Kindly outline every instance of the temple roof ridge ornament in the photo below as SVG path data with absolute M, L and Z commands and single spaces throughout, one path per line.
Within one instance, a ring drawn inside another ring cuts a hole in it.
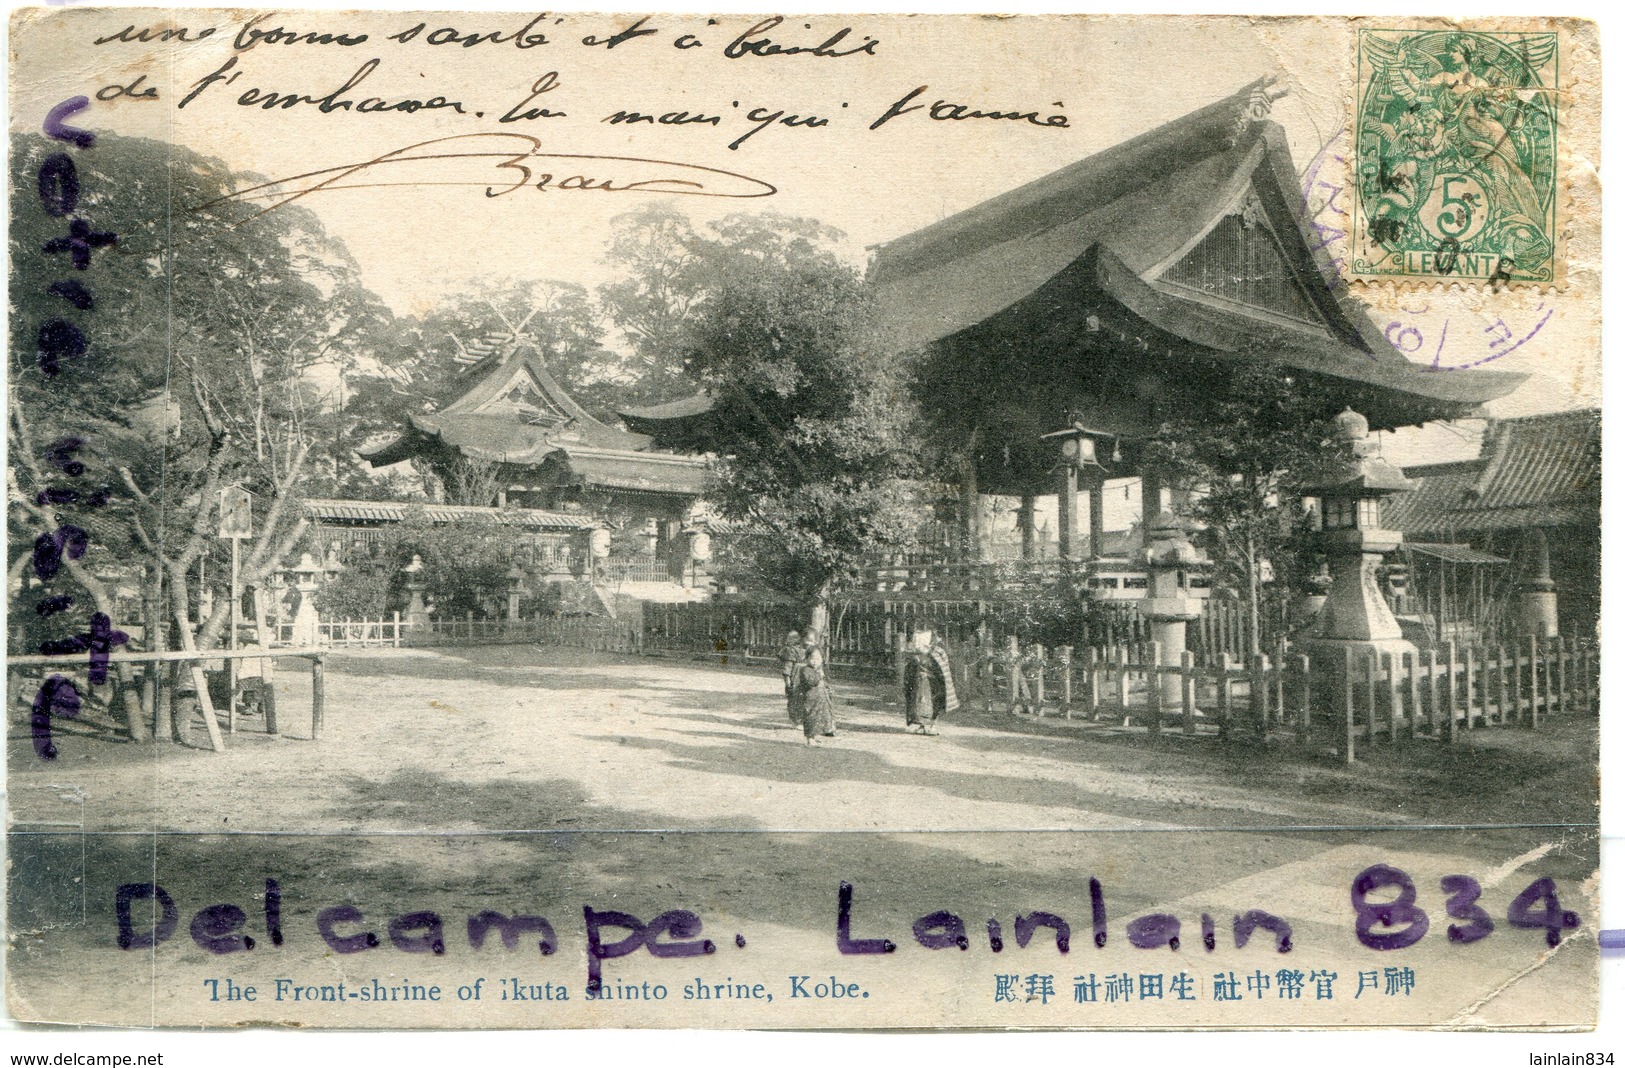
M 1274 75 L 1267 75 L 1243 90 L 1247 95 L 1238 112 L 1235 128 L 1232 137 L 1232 144 L 1239 141 L 1252 125 L 1269 120 L 1271 116 L 1273 103 L 1289 94 L 1290 90 L 1284 87 L 1274 88 L 1278 78 Z

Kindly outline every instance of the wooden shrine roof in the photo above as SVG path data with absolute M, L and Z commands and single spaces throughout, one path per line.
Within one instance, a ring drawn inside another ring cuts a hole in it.
M 1388 343 L 1361 303 L 1346 292 L 1303 206 L 1303 197 L 1282 128 L 1267 119 L 1268 83 L 1261 80 L 1234 95 L 879 248 L 869 274 L 894 344 L 906 348 L 966 340 L 1003 312 L 1005 334 L 1013 336 L 1020 319 L 1047 321 L 1058 309 L 1044 299 L 1046 287 L 1093 253 L 1098 286 L 1132 315 L 1123 346 L 1100 357 L 1127 362 L 1146 347 L 1168 344 L 1254 361 L 1260 351 L 1282 366 L 1347 381 L 1367 393 L 1365 415 L 1377 428 L 1461 414 L 1514 389 L 1525 376 L 1491 371 L 1437 372 L 1409 361 Z M 1214 286 L 1191 286 L 1175 268 L 1226 218 L 1242 216 L 1274 237 L 1282 295 L 1276 309 L 1216 298 Z M 1131 329 L 1134 318 L 1143 319 L 1146 330 Z
M 1450 463 L 1407 467 L 1404 474 L 1414 482 L 1414 489 L 1387 502 L 1384 524 L 1417 537 L 1451 537 L 1497 530 L 1568 526 L 1600 527 L 1600 444 L 1601 422 L 1599 409 L 1582 409 L 1490 422 L 1477 459 Z
M 1362 304 L 1347 292 L 1307 214 L 1283 130 L 1268 118 L 1269 80 L 1261 80 L 1220 101 L 877 248 L 868 274 L 892 345 L 926 351 L 928 406 L 945 425 L 1005 428 L 983 438 L 989 458 L 978 457 L 983 492 L 1045 492 L 1054 461 L 1027 440 L 1075 421 L 1131 440 L 1154 426 L 1159 408 L 1200 403 L 1227 382 L 1229 368 L 1263 361 L 1314 382 L 1337 399 L 1327 416 L 1350 404 L 1379 429 L 1469 415 L 1520 385 L 1525 375 L 1483 370 L 1440 372 L 1415 364 L 1388 344 Z M 710 401 L 703 396 L 619 413 L 630 426 L 671 445 L 701 440 Z M 1226 255 L 1244 257 L 1243 269 L 1227 266 Z M 1128 462 L 1111 476 L 1133 473 L 1132 448 Z
M 515 466 L 541 468 L 553 457 L 562 457 L 573 482 L 608 488 L 634 488 L 650 492 L 692 494 L 703 480 L 705 461 L 698 457 L 652 452 L 653 437 L 603 423 L 581 407 L 549 372 L 540 353 L 528 339 L 506 339 L 500 343 L 473 343 L 466 348 L 481 357 L 468 373 L 473 382 L 462 395 L 435 412 L 410 415 L 409 424 L 392 440 L 361 450 L 362 457 L 375 467 L 448 450 L 469 458 Z

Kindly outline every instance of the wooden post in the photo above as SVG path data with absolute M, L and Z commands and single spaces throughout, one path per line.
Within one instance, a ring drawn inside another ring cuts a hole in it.
M 325 684 L 322 654 L 318 653 L 311 655 L 312 705 L 312 741 L 319 738 L 324 716 L 325 704 Z
M 1429 648 L 1421 652 L 1419 667 L 1424 677 L 1424 692 L 1426 704 L 1426 734 L 1429 738 L 1438 736 L 1437 708 L 1438 701 L 1436 652 L 1433 648 Z
M 1406 653 L 1403 657 L 1408 676 L 1409 704 L 1409 732 L 1412 739 L 1418 736 L 1421 718 L 1421 707 L 1419 677 L 1420 653 Z
M 1475 688 L 1475 669 L 1481 658 L 1481 651 L 1470 643 L 1462 652 L 1463 672 L 1462 701 L 1464 708 L 1464 730 L 1471 731 L 1474 727 Z
M 229 539 L 230 545 L 230 590 L 231 602 L 228 616 L 230 632 L 227 646 L 229 651 L 237 651 L 241 596 L 239 570 L 239 538 L 233 537 Z M 237 686 L 239 674 L 239 663 L 235 658 L 227 659 L 228 707 L 227 731 L 234 734 L 237 709 Z
M 1558 634 L 1552 639 L 1556 649 L 1557 665 L 1557 713 L 1562 714 L 1569 712 L 1569 705 L 1567 691 L 1567 681 L 1568 673 L 1566 661 L 1568 653 L 1568 646 L 1562 635 Z
M 1368 744 L 1375 745 L 1378 736 L 1377 725 L 1377 702 L 1376 698 L 1379 655 L 1375 650 L 1370 650 L 1365 657 L 1365 670 L 1366 692 L 1365 697 L 1367 738 Z
M 1528 638 L 1529 667 L 1530 671 L 1530 727 L 1536 728 L 1540 727 L 1541 715 L 1540 699 L 1541 695 L 1539 653 L 1539 638 L 1532 634 Z
M 1311 663 L 1307 654 L 1300 654 L 1296 660 L 1301 679 L 1301 690 L 1300 695 L 1301 705 L 1297 719 L 1297 739 L 1300 744 L 1308 744 L 1311 731 L 1312 695 Z
M 1386 673 L 1386 687 L 1387 695 L 1390 744 L 1397 745 L 1399 740 L 1399 721 L 1402 708 L 1402 701 L 1399 674 L 1402 654 L 1383 654 L 1383 667 Z
M 396 609 L 392 614 L 392 646 L 398 649 L 401 645 L 401 625 L 400 612 Z
M 196 700 L 203 717 L 212 748 L 216 752 L 223 752 L 225 748 L 212 700 L 208 692 L 206 679 L 201 660 L 192 660 L 189 666 L 189 673 L 196 691 Z M 189 637 L 185 644 L 191 644 Z
M 275 691 L 275 659 L 260 660 L 261 696 L 261 707 L 265 722 L 266 734 L 274 736 L 279 735 L 279 721 Z
M 1150 719 L 1149 728 L 1151 734 L 1154 738 L 1160 736 L 1163 713 L 1163 698 L 1161 684 L 1161 642 L 1152 641 L 1149 646 L 1149 655 L 1147 659 L 1147 677 Z
M 1551 645 L 1550 641 L 1543 641 L 1544 653 L 1542 679 L 1542 691 L 1543 697 L 1542 706 L 1544 715 L 1549 716 L 1553 714 L 1555 707 L 1554 693 L 1555 673 L 1550 652 Z
M 1524 723 L 1524 710 L 1522 694 L 1521 663 L 1520 651 L 1517 645 L 1513 645 L 1511 649 L 1510 682 L 1512 711 L 1517 725 L 1521 727 Z
M 1286 724 L 1286 667 L 1288 659 L 1286 640 L 1278 637 L 1274 659 L 1274 681 L 1275 723 L 1285 728 Z
M 1219 658 L 1219 670 L 1216 695 L 1220 738 L 1228 738 L 1231 727 L 1231 697 L 1229 673 L 1231 668 L 1231 655 L 1227 652 L 1222 652 Z
M 899 692 L 903 694 L 906 681 L 907 657 L 907 638 L 900 632 L 894 635 L 894 673 Z
M 1057 659 L 1060 672 L 1059 678 L 1061 689 L 1060 701 L 1064 717 L 1069 721 L 1072 717 L 1072 698 L 1073 694 L 1072 663 L 1073 646 L 1063 645 L 1057 648 Z
M 1346 647 L 1342 676 L 1342 716 L 1343 724 L 1342 753 L 1346 764 L 1353 764 L 1355 760 L 1355 727 L 1354 694 L 1355 654 L 1352 647 Z
M 1266 655 L 1260 652 L 1251 657 L 1249 687 L 1249 703 L 1252 721 L 1251 727 L 1258 738 L 1267 738 L 1268 730 L 1269 701 L 1267 675 L 1268 661 Z
M 1491 670 L 1494 680 L 1494 705 L 1496 722 L 1503 727 L 1507 722 L 1506 698 L 1505 647 L 1497 644 L 1494 648 L 1494 666 Z
M 1457 661 L 1455 640 L 1446 641 L 1446 655 L 1443 691 L 1443 702 L 1445 739 L 1450 742 L 1455 742 L 1457 738 L 1456 709 L 1456 673 Z
M 1009 712 L 1014 715 L 1024 695 L 1025 688 L 1021 676 L 1022 669 L 1019 641 L 1015 636 L 1010 636 L 1007 641 L 1006 656 L 1009 666 L 1007 683 L 1009 692 Z
M 1194 653 L 1188 649 L 1181 652 L 1180 674 L 1181 680 L 1181 725 L 1182 733 L 1188 736 L 1193 736 L 1197 733 L 1196 720 L 1196 693 L 1195 660 Z
M 1129 664 L 1129 652 L 1126 645 L 1120 645 L 1117 650 L 1117 679 L 1118 701 L 1122 716 L 1122 726 L 1130 726 L 1131 719 L 1129 697 L 1130 691 Z
M 1089 721 L 1098 721 L 1101 702 L 1101 659 L 1099 649 L 1091 647 L 1088 653 L 1086 672 L 1086 699 Z
M 1036 718 L 1042 718 L 1045 698 L 1045 668 L 1047 659 L 1044 647 L 1040 645 L 1034 645 L 1035 678 L 1033 683 L 1032 702 L 1032 712 Z
M 1593 711 L 1591 689 L 1592 669 L 1590 645 L 1578 636 L 1578 631 L 1575 636 L 1576 662 L 1576 671 L 1578 678 L 1578 687 L 1577 692 L 1580 702 L 1579 711 L 1588 714 Z

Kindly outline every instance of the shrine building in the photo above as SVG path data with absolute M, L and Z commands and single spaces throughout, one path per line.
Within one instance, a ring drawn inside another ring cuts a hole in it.
M 983 493 L 1022 499 L 1023 544 L 1031 544 L 1035 498 L 1057 495 L 1060 555 L 1079 561 L 1104 556 L 1103 488 L 1108 479 L 1141 478 L 1141 514 L 1148 520 L 1172 505 L 1167 479 L 1143 460 L 1143 444 L 1170 413 L 1202 413 L 1233 393 L 1237 367 L 1265 364 L 1328 395 L 1327 418 L 1350 406 L 1379 430 L 1467 416 L 1518 386 L 1524 375 L 1484 370 L 1438 372 L 1410 361 L 1387 342 L 1361 302 L 1349 294 L 1312 223 L 1282 128 L 1268 117 L 1276 93 L 1265 78 L 1227 98 L 880 247 L 868 273 L 892 346 L 922 352 L 923 406 L 940 427 L 961 437 L 959 556 L 983 559 L 982 509 L 963 505 Z M 620 413 L 629 426 L 670 447 L 705 443 L 709 403 L 703 397 Z
M 693 551 L 705 524 L 700 500 L 706 485 L 707 462 L 703 456 L 657 449 L 652 437 L 607 424 L 580 407 L 552 376 L 531 340 L 508 336 L 466 346 L 476 361 L 463 374 L 463 392 L 436 411 L 410 415 L 407 425 L 391 439 L 360 451 L 374 468 L 417 459 L 444 490 L 472 467 L 483 468 L 494 480 L 494 506 L 524 515 L 554 514 L 607 531 L 614 551 L 607 565 L 645 580 L 676 578 L 693 565 Z

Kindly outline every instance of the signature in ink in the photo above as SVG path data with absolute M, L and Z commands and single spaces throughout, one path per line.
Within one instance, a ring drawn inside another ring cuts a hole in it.
M 775 195 L 777 186 L 736 172 L 694 164 L 650 158 L 549 152 L 535 136 L 511 132 L 489 132 L 449 136 L 416 143 L 361 162 L 324 168 L 248 187 L 193 207 L 191 211 L 204 211 L 228 201 L 265 201 L 266 208 L 236 223 L 240 225 L 315 193 L 403 186 L 482 186 L 485 198 L 497 198 L 527 187 L 543 192 L 655 193 L 705 197 L 748 199 Z

